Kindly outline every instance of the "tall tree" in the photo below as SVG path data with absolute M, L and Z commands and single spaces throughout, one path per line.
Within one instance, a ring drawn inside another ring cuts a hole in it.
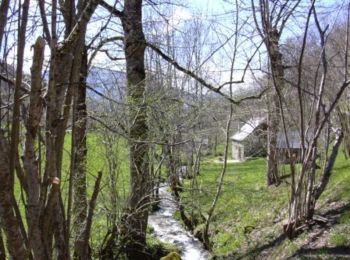
M 265 0 L 259 0 L 257 8 L 256 1 L 251 0 L 251 3 L 255 25 L 266 47 L 269 59 L 273 89 L 270 95 L 268 118 L 268 156 L 267 179 L 267 184 L 270 185 L 274 184 L 277 185 L 280 181 L 278 170 L 277 145 L 277 136 L 280 126 L 281 113 L 283 113 L 282 106 L 282 92 L 285 88 L 285 79 L 282 53 L 280 49 L 280 38 L 287 22 L 290 17 L 299 4 L 300 0 L 296 1 L 286 0 L 282 4 L 277 1 Z
M 129 126 L 130 171 L 130 193 L 127 204 L 127 210 L 123 217 L 121 231 L 122 241 L 125 241 L 125 249 L 127 256 L 131 259 L 141 259 L 145 256 L 146 234 L 148 215 L 148 208 L 151 195 L 151 185 L 148 156 L 149 148 L 147 141 L 148 134 L 147 113 L 147 101 L 145 98 L 146 79 L 145 70 L 145 56 L 146 40 L 143 32 L 142 11 L 143 0 L 125 0 L 123 12 L 119 11 L 105 2 L 101 4 L 113 14 L 120 18 L 123 30 L 124 50 L 126 65 L 127 89 L 127 101 L 130 107 L 128 112 Z
M 2 160 L 0 173 L 3 177 L 0 199 L 0 209 L 1 227 L 8 243 L 8 255 L 17 259 L 49 259 L 56 255 L 61 259 L 70 259 L 69 234 L 63 200 L 61 195 L 60 180 L 62 176 L 62 159 L 65 134 L 70 113 L 71 104 L 77 95 L 76 89 L 80 79 L 80 75 L 82 64 L 88 64 L 82 61 L 85 53 L 85 33 L 87 25 L 99 2 L 98 0 L 79 1 L 75 9 L 75 1 L 60 1 L 60 8 L 56 7 L 59 1 L 53 0 L 51 6 L 50 19 L 46 13 L 45 1 L 36 2 L 40 10 L 45 39 L 40 37 L 33 46 L 34 51 L 33 64 L 31 69 L 30 88 L 27 96 L 22 96 L 23 68 L 25 53 L 26 33 L 30 7 L 30 0 L 25 0 L 21 6 L 19 27 L 16 39 L 18 43 L 17 62 L 15 88 L 12 109 L 12 122 L 6 126 L 11 130 L 11 139 L 1 130 L 0 139 L 1 143 L 0 152 Z M 49 65 L 49 79 L 45 103 L 43 95 L 42 69 L 44 57 L 45 40 L 49 43 L 51 54 Z M 27 228 L 26 230 L 14 193 L 15 186 L 14 173 L 18 174 L 19 184 L 24 192 L 24 199 Z M 91 224 L 92 212 L 96 199 L 94 195 L 90 202 L 89 210 L 85 205 L 85 216 L 84 241 L 88 241 L 89 231 Z M 64 20 L 65 30 L 62 43 L 58 45 L 57 21 L 58 11 L 62 11 Z M 46 113 L 45 153 L 41 152 L 42 142 L 40 126 Z M 23 156 L 19 156 L 19 150 L 22 122 L 25 127 L 24 146 Z M 7 1 L 3 1 L 1 7 L 1 20 L 6 10 L 5 6 Z M 21 101 L 29 95 L 29 103 Z M 85 99 L 83 94 L 76 100 Z M 12 78 L 5 78 L 8 82 L 12 82 Z M 1 31 L 6 26 L 2 22 Z M 44 154 L 46 160 L 40 160 Z M 27 109 L 20 110 L 21 106 Z M 86 78 L 86 72 L 82 76 Z M 45 161 L 45 167 L 41 164 Z
M 96 0 L 80 1 L 79 0 L 76 7 L 75 1 L 67 0 L 60 3 L 65 25 L 65 32 L 63 44 L 60 46 L 57 45 L 57 32 L 56 23 L 57 1 L 55 0 L 52 6 L 52 22 L 51 35 L 48 35 L 48 27 L 46 30 L 46 38 L 50 40 L 51 53 L 50 76 L 47 97 L 46 130 L 46 147 L 47 157 L 52 159 L 46 161 L 44 179 L 51 179 L 52 181 L 61 179 L 63 150 L 65 134 L 72 102 L 75 98 L 76 90 L 78 85 L 84 49 L 85 34 L 87 25 L 97 6 L 100 1 Z M 49 195 L 47 208 L 54 208 L 55 214 L 45 218 L 44 226 L 56 228 L 55 237 L 56 243 L 63 249 L 59 251 L 60 257 L 67 258 L 69 254 L 68 242 L 69 238 L 66 226 L 65 214 L 59 186 L 57 189 L 52 189 Z M 51 248 L 52 233 L 46 233 L 46 238 L 47 248 Z M 42 12 L 43 22 L 46 18 L 44 12 Z M 52 183 L 56 186 L 60 183 Z M 46 192 L 48 186 L 43 190 Z
M 0 51 L 2 48 L 2 42 L 4 31 L 5 30 L 7 17 L 10 4 L 10 0 L 3 0 L 0 5 Z
M 1 200 L 3 200 L 0 211 L 0 217 L 5 224 L 4 229 L 8 244 L 8 248 L 10 255 L 19 259 L 23 258 L 24 259 L 29 256 L 27 240 L 17 202 L 14 195 L 15 166 L 19 163 L 19 154 L 18 154 L 20 130 L 20 102 L 21 88 L 23 76 L 23 72 L 24 50 L 26 42 L 26 34 L 30 1 L 27 0 L 18 6 L 20 11 L 19 20 L 17 54 L 16 81 L 15 79 L 14 104 L 12 113 L 11 132 L 10 140 L 9 144 L 5 139 L 5 137 L 2 132 L 0 137 L 1 145 L 0 150 L 4 161 L 0 164 L 4 165 L 1 170 L 4 180 L 2 189 Z M 10 4 L 5 1 L 1 4 L 2 18 L 2 22 L 6 21 L 7 12 Z M 22 172 L 16 171 L 22 184 L 24 183 Z M 4 22 L 1 26 L 1 36 L 2 38 L 5 24 Z
M 348 68 L 347 64 L 349 37 L 349 29 L 347 29 L 345 50 L 342 52 L 344 65 L 334 69 L 333 73 L 338 73 L 344 75 L 335 83 L 329 84 L 327 80 L 331 77 L 329 71 L 329 64 L 330 60 L 327 54 L 329 49 L 328 32 L 328 25 L 322 26 L 314 0 L 310 5 L 305 27 L 303 39 L 300 49 L 299 61 L 297 65 L 297 91 L 298 109 L 300 113 L 300 124 L 299 128 L 301 139 L 302 150 L 301 157 L 301 166 L 297 175 L 296 170 L 291 164 L 291 172 L 292 178 L 291 193 L 289 205 L 289 216 L 288 223 L 284 226 L 286 234 L 290 237 L 295 236 L 300 225 L 313 219 L 315 211 L 316 203 L 329 182 L 338 152 L 339 148 L 344 136 L 342 129 L 332 126 L 332 120 L 331 116 L 344 93 L 350 83 L 348 79 Z M 316 31 L 319 38 L 319 52 L 321 59 L 317 58 L 317 69 L 305 75 L 306 67 L 305 60 L 309 22 L 312 17 L 315 22 Z M 301 94 L 310 74 L 313 75 L 311 93 L 308 100 Z M 322 133 L 325 133 L 328 137 L 321 141 Z M 335 138 L 332 148 L 330 148 L 331 141 L 331 137 Z M 318 161 L 323 164 L 318 171 Z M 323 142 L 325 147 L 321 149 L 320 142 Z M 350 22 L 348 15 L 347 27 L 349 28 Z M 333 128 L 334 134 L 329 130 Z M 324 107 L 326 103 L 328 104 L 326 108 Z
M 138 259 L 143 258 L 146 241 L 146 234 L 148 214 L 148 204 L 150 197 L 150 179 L 148 160 L 148 145 L 146 141 L 148 136 L 147 113 L 147 104 L 145 98 L 145 68 L 144 59 L 146 44 L 142 26 L 142 0 L 125 0 L 122 20 L 122 24 L 124 32 L 124 43 L 127 73 L 127 81 L 128 103 L 132 105 L 129 112 L 129 121 L 130 127 L 129 131 L 130 139 L 130 173 L 131 189 L 128 204 L 130 212 L 125 216 L 124 223 L 124 235 L 128 236 L 127 251 L 128 256 L 132 259 Z

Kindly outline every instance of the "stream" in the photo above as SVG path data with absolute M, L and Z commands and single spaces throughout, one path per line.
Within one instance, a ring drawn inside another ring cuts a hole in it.
M 181 257 L 182 260 L 205 260 L 209 259 L 209 253 L 204 248 L 201 242 L 197 239 L 193 237 L 191 233 L 184 228 L 179 221 L 175 220 L 173 216 L 177 209 L 177 206 L 170 192 L 167 191 L 168 186 L 163 183 L 159 189 L 160 204 L 159 202 L 159 210 L 153 213 L 149 217 L 149 224 L 153 227 L 155 236 L 164 242 L 176 244 L 180 248 L 182 252 Z

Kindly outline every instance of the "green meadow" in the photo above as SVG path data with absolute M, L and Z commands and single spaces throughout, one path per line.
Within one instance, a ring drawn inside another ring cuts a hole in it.
M 304 233 L 295 240 L 279 239 L 283 233 L 282 226 L 282 221 L 287 218 L 289 190 L 288 168 L 284 167 L 281 172 L 286 176 L 278 187 L 266 187 L 266 158 L 258 158 L 239 163 L 229 163 L 224 180 L 224 185 L 210 227 L 210 235 L 213 248 L 213 254 L 217 256 L 233 256 L 244 258 L 253 258 L 261 254 L 263 250 L 268 250 L 269 257 L 280 259 L 291 256 L 299 251 L 308 235 Z M 114 224 L 109 222 L 112 213 L 119 217 L 123 209 L 128 194 L 129 180 L 129 160 L 126 140 L 121 138 L 110 141 L 112 145 L 106 144 L 106 137 L 102 134 L 89 134 L 87 140 L 88 151 L 87 158 L 87 185 L 88 195 L 90 199 L 98 171 L 102 171 L 103 175 L 94 217 L 91 242 L 92 248 L 99 248 L 109 228 Z M 205 217 L 211 204 L 216 192 L 222 165 L 218 157 L 208 156 L 202 159 L 200 174 L 192 179 L 184 180 L 184 190 L 180 195 L 188 215 Z M 324 213 L 324 209 L 335 203 L 350 204 L 350 160 L 346 160 L 344 156 L 340 151 L 337 159 L 330 182 L 319 202 L 317 213 Z M 336 223 L 329 228 L 324 248 L 350 246 L 350 210 L 348 206 L 340 212 Z M 71 134 L 67 133 L 63 160 L 62 195 L 68 194 L 68 180 L 70 165 Z M 151 228 L 148 237 L 150 247 L 158 249 L 165 246 L 152 236 Z M 24 214 L 24 207 L 21 201 L 21 192 L 16 184 L 16 193 L 22 214 Z M 111 198 L 112 191 L 117 198 L 114 208 Z M 169 245 L 165 245 L 170 251 L 175 249 Z M 196 228 L 200 230 L 203 224 L 199 224 Z M 112 174 L 114 178 L 115 186 L 112 185 Z M 113 158 L 115 169 L 111 168 Z M 323 253 L 327 255 L 327 249 L 323 249 Z M 63 197 L 65 203 L 67 203 L 67 197 Z
M 262 157 L 240 163 L 229 163 L 225 177 L 223 189 L 216 208 L 210 230 L 211 239 L 213 244 L 213 252 L 217 255 L 229 255 L 246 258 L 260 256 L 263 250 L 269 250 L 269 259 L 283 259 L 296 253 L 304 244 L 305 234 L 292 241 L 283 238 L 282 221 L 287 218 L 288 209 L 289 187 L 288 168 L 284 167 L 280 170 L 286 176 L 278 187 L 266 187 L 266 161 Z M 188 214 L 201 215 L 205 217 L 215 195 L 222 165 L 217 158 L 211 157 L 202 162 L 200 174 L 194 179 L 185 181 L 185 190 L 182 194 L 182 199 Z M 339 153 L 330 182 L 318 204 L 317 214 L 324 213 L 324 209 L 330 205 L 338 203 L 349 205 L 350 201 L 350 160 L 346 160 L 343 153 Z M 339 221 L 330 228 L 326 243 L 326 247 L 345 246 L 350 246 L 350 211 L 348 206 L 340 212 Z

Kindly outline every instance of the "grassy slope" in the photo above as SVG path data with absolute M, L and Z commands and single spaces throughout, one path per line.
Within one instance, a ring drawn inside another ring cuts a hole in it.
M 264 159 L 258 159 L 236 164 L 229 164 L 225 179 L 224 189 L 218 203 L 211 228 L 212 238 L 214 245 L 214 253 L 223 254 L 235 252 L 235 255 L 246 256 L 252 256 L 260 253 L 269 243 L 274 242 L 268 253 L 274 259 L 294 254 L 304 243 L 305 235 L 294 241 L 284 240 L 277 240 L 282 232 L 281 220 L 285 218 L 289 191 L 288 186 L 285 182 L 278 187 L 267 188 L 265 175 L 266 163 Z M 190 180 L 186 181 L 187 191 L 183 193 L 183 200 L 187 205 L 187 209 L 193 209 L 200 204 L 200 209 L 205 216 L 216 190 L 216 184 L 222 165 L 215 164 L 211 158 L 203 163 L 201 173 L 196 181 L 198 190 L 195 194 L 195 199 L 190 199 Z M 333 175 L 327 189 L 319 201 L 321 205 L 341 200 L 346 203 L 350 203 L 350 160 L 346 161 L 343 154 L 339 154 Z M 345 210 L 342 214 L 339 224 L 333 226 L 327 239 L 327 246 L 350 246 L 350 210 Z
M 111 213 L 110 186 L 111 181 L 110 180 L 108 162 L 106 154 L 111 152 L 106 150 L 104 139 L 101 134 L 93 133 L 95 134 L 88 134 L 87 143 L 88 152 L 87 155 L 87 185 L 88 199 L 90 198 L 93 191 L 96 178 L 98 172 L 102 171 L 101 189 L 97 200 L 92 229 L 92 248 L 97 249 L 103 240 L 108 230 L 108 226 L 107 215 Z M 116 173 L 117 177 L 118 210 L 117 214 L 120 214 L 121 209 L 124 207 L 125 200 L 128 193 L 129 181 L 128 166 L 128 154 L 126 140 L 120 138 L 119 141 L 115 143 L 112 149 L 115 157 L 116 157 L 117 167 Z M 63 175 L 69 177 L 71 145 L 71 135 L 67 133 L 65 140 L 65 148 L 63 162 Z M 68 189 L 68 179 L 65 177 L 62 188 L 64 190 Z M 63 194 L 68 194 L 67 192 L 63 192 Z

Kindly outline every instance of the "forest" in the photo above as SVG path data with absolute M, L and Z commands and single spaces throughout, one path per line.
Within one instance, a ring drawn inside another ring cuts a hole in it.
M 350 259 L 350 0 L 342 0 L 35 0 L 0 0 L 0 260 L 102 259 L 149 260 L 269 259 Z

